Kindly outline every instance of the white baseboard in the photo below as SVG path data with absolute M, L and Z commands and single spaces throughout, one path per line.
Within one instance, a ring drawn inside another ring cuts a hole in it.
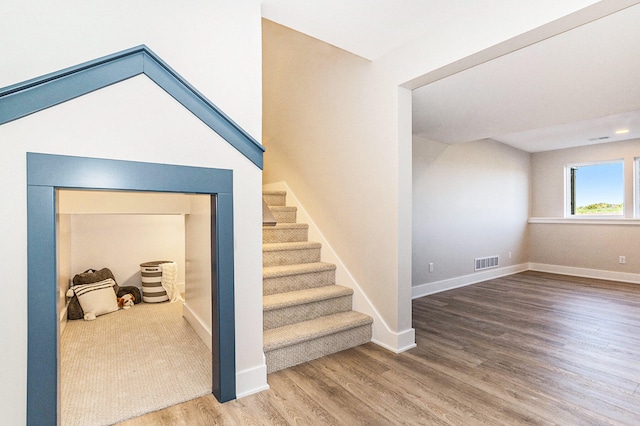
M 501 268 L 497 268 L 463 276 L 439 281 L 431 283 L 420 284 L 412 287 L 412 299 L 413 299 L 473 284 L 480 282 L 529 270 L 529 264 L 525 263 Z
M 196 333 L 209 349 L 212 352 L 212 334 L 211 330 L 202 320 L 197 314 L 195 314 L 186 301 L 183 305 L 183 316 L 192 327 Z
M 65 329 L 67 324 L 68 319 L 67 318 L 67 314 L 68 310 L 69 302 L 67 302 L 60 312 L 59 325 L 59 335 L 61 336 Z
M 372 342 L 377 344 L 395 353 L 399 353 L 415 347 L 415 332 L 412 328 L 399 332 L 392 331 L 350 272 L 302 205 L 285 181 L 262 185 L 264 190 L 279 190 L 287 192 L 287 204 L 297 207 L 298 221 L 309 224 L 309 240 L 322 243 L 322 261 L 336 264 L 336 281 L 342 285 L 353 289 L 353 309 L 373 317 L 373 331 Z
M 372 337 L 372 342 L 388 350 L 398 354 L 416 347 L 415 338 L 415 329 L 412 328 L 399 333 L 392 333 L 388 330 L 384 330 L 383 339 L 379 339 L 383 333 L 374 333 L 374 337 Z M 389 342 L 393 343 L 390 346 Z M 375 329 L 375 322 L 374 327 Z
M 263 355 L 263 364 L 255 367 L 238 372 L 236 372 L 236 398 L 239 399 L 268 389 L 270 388 L 266 381 L 267 375 L 267 371 L 266 360 Z
M 413 299 L 473 284 L 491 279 L 526 271 L 528 270 L 573 276 L 623 282 L 629 283 L 640 284 L 640 274 L 573 267 L 557 265 L 533 263 L 527 263 L 498 269 L 494 269 L 464 276 L 449 279 L 431 283 L 427 283 L 412 287 L 412 297 Z
M 263 355 L 263 361 L 261 365 L 240 371 L 236 371 L 236 398 L 241 398 L 264 390 L 268 390 L 269 386 L 266 381 L 267 373 L 266 361 Z M 211 351 L 212 349 L 212 335 L 211 331 L 201 319 L 194 313 L 186 302 L 183 304 L 183 315 L 195 331 L 196 333 Z
M 529 263 L 529 269 L 535 271 L 559 274 L 582 277 L 631 283 L 640 284 L 640 274 L 601 270 L 584 268 L 572 267 L 557 265 L 533 263 Z

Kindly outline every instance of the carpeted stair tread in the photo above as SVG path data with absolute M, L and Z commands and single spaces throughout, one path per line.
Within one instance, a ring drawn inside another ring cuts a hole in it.
M 267 243 L 263 244 L 263 267 L 313 263 L 321 261 L 321 243 L 302 241 L 300 242 L 276 243 Z
M 263 191 L 263 198 L 277 221 L 277 226 L 263 227 L 263 340 L 267 374 L 363 344 L 372 340 L 372 317 L 351 310 L 353 302 L 353 290 L 336 284 L 336 264 L 321 262 L 322 244 L 308 241 L 309 225 L 297 222 L 297 208 L 286 204 L 286 191 Z
M 301 242 L 296 242 L 274 243 L 263 243 L 263 252 L 281 251 L 292 250 L 296 250 L 317 248 L 321 248 L 321 243 L 315 242 L 310 242 L 305 241 Z
M 278 223 L 296 223 L 297 213 L 297 207 L 291 206 L 269 206 L 270 210 L 276 219 Z
M 274 206 L 284 206 L 286 203 L 286 191 L 272 190 L 274 191 L 263 191 L 262 195 L 265 202 L 269 207 Z
M 263 226 L 263 243 L 295 242 L 308 241 L 308 224 L 300 223 L 278 223 L 274 226 Z
M 363 326 L 366 326 L 372 323 L 372 318 L 364 314 L 353 311 L 349 311 L 321 317 L 311 320 L 285 326 L 264 331 L 264 351 L 267 352 L 330 335 Z
M 262 192 L 263 196 L 272 195 L 286 196 L 286 191 L 282 190 L 263 190 Z
M 351 295 L 353 294 L 353 290 L 349 288 L 337 285 L 320 287 L 271 295 L 263 296 L 263 310 L 268 311 L 304 304 Z
M 308 224 L 302 223 L 278 223 L 274 226 L 271 226 L 263 227 L 263 229 L 276 229 L 280 228 L 285 229 L 308 229 Z
M 316 262 L 312 263 L 289 265 L 263 267 L 263 279 L 274 278 L 318 272 L 331 271 L 336 271 L 336 265 L 334 264 L 323 262 Z

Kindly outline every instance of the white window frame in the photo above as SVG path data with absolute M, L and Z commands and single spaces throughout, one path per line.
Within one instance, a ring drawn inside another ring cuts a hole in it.
M 625 209 L 627 204 L 625 188 L 625 166 L 623 158 L 609 160 L 585 162 L 577 163 L 570 163 L 565 165 L 565 218 L 573 218 L 606 219 L 610 219 L 625 218 Z M 594 215 L 579 215 L 571 213 L 572 183 L 572 179 L 571 168 L 609 164 L 617 164 L 617 163 L 621 164 L 623 176 L 622 180 L 623 202 L 623 209 L 621 215 L 606 215 L 602 214 Z M 638 168 L 637 164 L 640 160 L 638 157 L 634 163 L 634 168 Z M 640 206 L 634 203 L 637 212 L 640 212 Z M 634 179 L 634 185 L 636 180 Z
M 634 218 L 640 218 L 640 157 L 634 157 L 633 166 L 633 176 L 632 181 L 633 189 L 633 193 L 634 201 L 633 199 L 634 209 Z

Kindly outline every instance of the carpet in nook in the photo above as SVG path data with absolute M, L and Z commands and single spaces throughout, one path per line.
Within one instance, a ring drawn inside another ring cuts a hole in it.
M 98 317 L 95 321 L 69 321 L 60 340 L 60 353 L 61 425 L 108 425 L 211 393 L 211 353 L 189 324 L 182 316 L 182 303 L 163 303 L 157 304 L 141 303 L 127 310 L 122 310 Z

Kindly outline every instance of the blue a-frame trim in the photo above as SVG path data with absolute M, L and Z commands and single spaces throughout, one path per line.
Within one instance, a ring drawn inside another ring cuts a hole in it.
M 212 301 L 213 393 L 219 401 L 224 402 L 235 398 L 235 331 L 234 296 L 233 216 L 232 171 L 226 170 L 147 163 L 27 153 L 28 248 L 28 324 L 27 425 L 57 425 L 58 378 L 57 343 L 58 336 L 56 306 L 57 302 L 56 229 L 56 190 L 60 188 L 169 192 L 210 194 L 216 208 L 212 220 Z
M 0 89 L 0 125 L 127 79 L 143 73 L 158 85 L 260 168 L 263 169 L 263 159 L 264 147 L 163 61 L 146 46 L 142 45 L 137 47 L 114 54 L 4 88 Z

